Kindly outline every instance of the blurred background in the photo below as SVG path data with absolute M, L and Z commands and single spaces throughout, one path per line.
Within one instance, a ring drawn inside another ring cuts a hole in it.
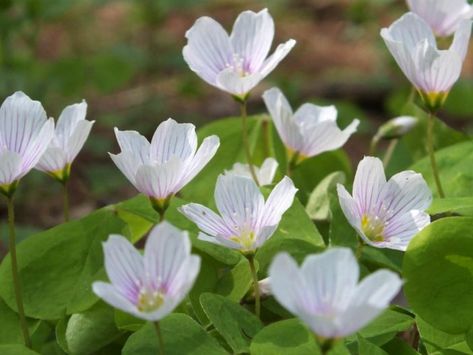
M 49 116 L 57 118 L 65 106 L 85 99 L 88 104 L 88 119 L 97 121 L 86 145 L 74 164 L 70 186 L 73 217 L 81 216 L 96 208 L 132 196 L 136 193 L 109 158 L 107 152 L 118 152 L 112 127 L 137 130 L 149 137 L 160 122 L 169 117 L 200 126 L 215 119 L 238 114 L 238 108 L 229 96 L 209 86 L 191 72 L 183 60 L 181 52 L 186 41 L 184 35 L 198 17 L 205 15 L 213 17 L 229 30 L 240 11 L 247 9 L 258 11 L 267 6 L 276 23 L 275 45 L 290 38 L 298 40 L 296 47 L 267 79 L 254 91 L 250 101 L 249 112 L 253 114 L 264 112 L 261 93 L 275 84 L 284 91 L 294 107 L 306 101 L 325 104 L 335 104 L 339 110 L 340 126 L 345 127 L 355 116 L 363 121 L 358 134 L 352 137 L 345 147 L 354 164 L 368 151 L 369 140 L 381 123 L 397 115 L 411 88 L 393 61 L 379 35 L 380 28 L 388 25 L 408 9 L 402 0 L 283 0 L 260 1 L 202 0 L 0 0 L 0 96 L 2 100 L 16 90 L 25 91 L 29 96 L 42 102 Z M 62 221 L 62 203 L 61 186 L 43 174 L 35 171 L 22 180 L 17 196 L 17 215 L 20 237 Z M 472 132 L 473 67 L 470 55 L 465 62 L 463 78 L 455 87 L 441 116 L 451 126 L 464 132 Z M 0 231 L 5 229 L 6 206 L 0 203 Z

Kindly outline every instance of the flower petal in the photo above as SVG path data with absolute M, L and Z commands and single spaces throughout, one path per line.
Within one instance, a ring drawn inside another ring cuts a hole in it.
M 232 249 L 239 250 L 243 247 L 238 243 L 233 241 L 222 236 L 216 235 L 218 236 L 210 236 L 204 233 L 200 232 L 198 236 L 198 239 L 204 241 L 212 243 L 218 245 L 226 247 Z
M 213 236 L 219 235 L 231 237 L 234 232 L 227 227 L 223 219 L 218 215 L 214 212 L 208 208 L 199 204 L 194 203 L 190 203 L 180 207 L 179 211 L 198 226 L 200 230 L 204 232 Z
M 6 150 L 0 153 L 0 185 L 9 185 L 17 180 L 20 174 L 21 164 L 21 156 L 17 153 Z
M 389 218 L 404 214 L 414 209 L 423 210 L 427 209 L 430 205 L 432 201 L 432 192 L 422 176 L 422 175 L 410 170 L 401 172 L 392 176 L 390 180 L 385 184 L 381 193 L 382 207 L 380 204 L 380 210 L 377 214 L 386 213 L 388 217 L 388 223 L 390 220 Z
M 274 87 L 264 92 L 263 99 L 276 128 L 284 144 L 288 147 L 298 152 L 302 146 L 302 135 L 298 126 L 293 119 L 293 113 L 289 103 L 279 88 Z
M 43 155 L 36 166 L 36 169 L 47 173 L 50 172 L 54 172 L 62 170 L 66 166 L 67 162 L 67 158 L 63 149 L 58 147 L 49 147 Z
M 340 323 L 344 325 L 337 337 L 344 337 L 352 334 L 361 329 L 383 312 L 389 305 L 390 301 L 397 295 L 402 285 L 402 281 L 396 273 L 386 270 L 379 270 L 374 273 L 369 275 L 363 279 L 357 288 L 346 311 L 341 318 Z
M 218 22 L 208 17 L 200 17 L 186 33 L 185 37 L 189 40 L 187 44 L 183 49 L 183 53 L 184 59 L 192 70 L 204 80 L 210 84 L 216 86 L 217 75 L 225 68 L 232 63 L 233 57 L 231 44 L 227 33 Z
M 110 235 L 107 241 L 103 243 L 105 269 L 109 279 L 116 290 L 125 298 L 133 304 L 137 305 L 137 300 L 142 283 L 144 274 L 143 261 L 140 254 L 126 238 L 120 235 Z
M 183 187 L 196 177 L 200 172 L 208 163 L 212 159 L 216 153 L 220 145 L 220 141 L 217 136 L 213 135 L 205 138 L 194 156 L 187 167 L 177 187 L 179 190 Z
M 272 182 L 276 173 L 278 167 L 278 163 L 274 158 L 270 157 L 266 158 L 261 166 L 258 170 L 257 174 L 259 183 L 263 186 L 272 184 Z
M 0 108 L 0 146 L 17 153 L 24 157 L 27 150 L 34 142 L 39 143 L 36 139 L 39 133 L 42 129 L 47 119 L 46 113 L 39 101 L 31 100 L 27 95 L 19 91 L 6 98 Z
M 352 227 L 356 229 L 360 234 L 361 230 L 361 217 L 360 213 L 359 208 L 356 202 L 343 185 L 337 183 L 337 192 L 340 206 L 346 218 Z
M 391 219 L 385 228 L 384 233 L 385 241 L 379 244 L 374 244 L 375 246 L 405 251 L 410 241 L 415 235 L 429 224 L 430 224 L 430 216 L 425 212 L 417 210 L 413 210 L 401 215 L 397 216 Z
M 220 175 L 217 180 L 214 196 L 217 208 L 226 224 L 235 231 L 234 235 L 239 235 L 243 232 L 254 231 L 257 226 L 264 207 L 264 198 L 253 180 L 243 177 L 232 175 Z
M 35 138 L 30 140 L 28 145 L 23 153 L 22 168 L 22 172 L 21 176 L 26 175 L 38 162 L 47 149 L 50 143 L 54 136 L 54 120 L 50 117 L 43 125 L 40 129 Z
M 136 188 L 141 192 L 150 197 L 158 199 L 165 199 L 176 193 L 179 180 L 184 172 L 185 166 L 182 162 L 174 158 L 165 163 L 160 165 L 143 165 L 138 168 L 136 175 Z
M 56 135 L 60 142 L 60 146 L 64 148 L 68 146 L 68 141 L 76 129 L 78 123 L 85 120 L 87 109 L 87 104 L 84 100 L 82 102 L 65 107 L 57 121 L 56 130 Z
M 117 141 L 122 152 L 126 152 L 134 157 L 135 161 L 135 164 L 145 164 L 149 162 L 150 150 L 150 144 L 145 137 L 144 137 L 136 131 L 121 131 L 116 128 L 114 129 Z
M 386 182 L 383 164 L 381 160 L 375 157 L 364 157 L 358 165 L 353 185 L 353 198 L 357 201 L 360 213 L 363 214 L 379 208 L 381 193 Z
M 277 225 L 280 221 L 283 215 L 286 211 L 292 205 L 295 195 L 298 190 L 294 185 L 293 181 L 289 177 L 285 176 L 275 187 L 269 196 L 264 206 L 264 211 L 261 217 L 260 224 L 259 222 L 260 227 L 271 226 Z
M 120 310 L 133 315 L 137 315 L 137 310 L 135 305 L 126 298 L 111 284 L 99 281 L 92 283 L 92 289 L 94 293 L 104 301 L 114 307 Z
M 282 44 L 278 45 L 278 46 L 273 54 L 265 60 L 260 69 L 260 73 L 263 78 L 270 74 L 275 68 L 279 63 L 279 62 L 283 60 L 292 49 L 296 43 L 295 39 L 291 39 L 286 42 Z
M 471 20 L 465 20 L 460 22 L 459 26 L 455 33 L 454 38 L 450 50 L 454 51 L 459 54 L 460 58 L 461 58 L 462 62 L 464 61 L 467 53 L 471 35 L 472 24 Z M 473 6 L 470 6 L 471 10 L 473 16 Z
M 137 162 L 136 157 L 133 153 L 129 152 L 123 152 L 117 155 L 109 153 L 109 155 L 115 164 L 119 169 L 132 184 L 138 189 L 136 185 L 136 174 L 138 169 L 141 165 Z
M 243 76 L 232 68 L 228 68 L 223 70 L 218 74 L 216 79 L 217 87 L 235 96 L 242 97 L 248 94 L 264 77 L 261 73 L 257 72 L 249 75 Z
M 243 69 L 247 72 L 252 73 L 258 70 L 268 55 L 274 36 L 274 22 L 266 8 L 259 12 L 247 11 L 242 12 L 238 17 L 235 22 L 230 38 L 234 53 L 238 54 L 244 60 Z
M 93 125 L 94 125 L 95 121 L 90 121 L 84 120 L 78 122 L 73 133 L 69 138 L 66 148 L 67 154 L 67 163 L 71 164 L 77 156 L 84 145 L 89 135 Z
M 151 160 L 161 164 L 165 163 L 174 157 L 184 160 L 189 159 L 194 155 L 197 147 L 197 136 L 195 132 L 195 126 L 189 123 L 181 124 L 170 118 L 169 119 L 161 123 L 156 130 L 153 136 L 151 143 L 150 156 Z

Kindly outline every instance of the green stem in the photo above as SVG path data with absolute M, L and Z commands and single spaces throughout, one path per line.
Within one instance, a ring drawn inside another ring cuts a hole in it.
M 297 165 L 297 162 L 299 158 L 299 154 L 300 153 L 296 152 L 289 158 L 288 156 L 286 171 L 286 175 L 289 177 L 291 177 L 293 172 L 295 169 Z
M 251 272 L 253 280 L 255 297 L 255 313 L 258 318 L 260 318 L 260 314 L 261 306 L 260 301 L 261 303 L 260 296 L 260 292 L 257 273 L 256 270 L 254 260 L 254 256 L 248 256 L 248 259 Z
M 159 355 L 164 355 L 164 343 L 163 338 L 161 332 L 159 321 L 155 321 L 157 322 L 154 322 L 155 328 L 159 343 Z
M 264 119 L 262 123 L 263 142 L 263 146 L 265 158 L 270 157 L 271 155 L 270 140 L 270 128 L 269 121 L 265 119 Z
M 240 103 L 240 107 L 242 120 L 242 135 L 246 158 L 252 178 L 259 187 L 260 185 L 255 172 L 254 167 L 252 160 L 248 137 L 247 116 L 246 100 L 242 100 Z
M 63 185 L 63 205 L 64 217 L 64 221 L 67 222 L 70 220 L 69 203 L 69 199 L 68 186 L 67 182 L 64 182 Z
M 378 139 L 376 135 L 371 139 L 369 151 L 369 156 L 376 156 L 377 145 L 379 140 Z
M 430 111 L 428 115 L 427 136 L 427 146 L 430 159 L 431 166 L 433 175 L 437 189 L 440 199 L 445 197 L 444 191 L 441 184 L 439 173 L 436 161 L 434 147 L 434 139 L 433 135 L 434 123 L 435 119 L 433 114 Z
M 358 244 L 356 249 L 356 253 L 355 255 L 357 260 L 360 260 L 362 256 L 363 246 L 364 248 L 364 242 L 358 236 Z
M 392 139 L 389 144 L 384 156 L 383 160 L 383 164 L 386 169 L 388 166 L 399 140 L 397 139 Z
M 24 341 L 26 347 L 30 348 L 32 347 L 25 315 L 22 297 L 21 286 L 18 270 L 18 266 L 16 250 L 15 216 L 14 212 L 14 208 L 13 197 L 8 197 L 8 214 L 9 236 L 9 246 L 11 263 L 13 283 L 15 295 L 16 303 L 17 305 L 20 323 L 20 327 L 23 335 Z
M 165 212 L 163 211 L 159 213 L 159 221 L 160 223 L 164 221 Z

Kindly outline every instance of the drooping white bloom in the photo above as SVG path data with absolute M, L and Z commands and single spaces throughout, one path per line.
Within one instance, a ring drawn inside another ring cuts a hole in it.
M 266 158 L 260 168 L 254 166 L 255 173 L 260 186 L 271 185 L 275 175 L 278 166 L 278 162 L 273 158 L 269 157 L 271 158 Z M 230 174 L 252 178 L 251 172 L 248 164 L 235 163 L 230 171 L 226 171 L 226 174 Z
M 251 254 L 273 235 L 285 211 L 292 205 L 296 190 L 290 178 L 284 177 L 275 187 L 266 201 L 254 181 L 248 178 L 234 175 L 219 175 L 214 194 L 216 206 L 220 214 L 220 216 L 207 207 L 193 203 L 182 206 L 180 211 L 200 228 L 199 239 L 207 241 L 241 251 L 243 253 Z
M 52 118 L 48 120 L 45 112 L 40 102 L 32 100 L 22 92 L 17 92 L 5 99 L 0 109 L 0 192 L 8 196 L 12 195 L 16 188 L 18 181 L 30 171 L 37 163 L 47 148 L 54 134 L 54 122 Z
M 473 6 L 469 4 L 467 0 L 407 0 L 407 3 L 411 11 L 415 13 L 426 21 L 432 29 L 435 34 L 440 37 L 447 37 L 453 34 L 458 28 L 463 20 L 473 18 Z
M 381 126 L 379 127 L 378 131 L 375 136 L 375 140 L 386 139 L 396 139 L 401 137 L 410 131 L 415 127 L 418 122 L 417 118 L 410 116 L 400 116 L 390 120 Z
M 449 49 L 445 50 L 439 50 L 433 33 L 428 24 L 419 16 L 411 12 L 404 15 L 389 27 L 381 29 L 381 35 L 394 58 L 405 75 L 416 88 L 429 108 L 435 110 L 442 106 L 451 88 L 460 76 L 463 62 L 467 53 L 471 31 L 471 21 L 465 20 L 460 23 L 455 33 L 453 41 Z
M 349 138 L 356 130 L 360 120 L 355 119 L 352 123 L 343 130 L 339 129 L 336 122 L 337 116 L 337 109 L 333 106 L 328 106 L 324 107 L 308 103 L 304 104 L 294 113 L 289 103 L 281 91 L 277 88 L 273 88 L 266 91 L 263 95 L 263 99 L 270 114 L 277 130 L 291 157 L 296 155 L 300 162 L 300 160 L 320 154 L 324 152 L 337 149 L 344 145 Z
M 373 157 L 366 157 L 359 163 L 356 173 L 353 186 L 353 197 L 348 193 L 344 186 L 338 184 L 337 188 L 340 205 L 348 221 L 355 229 L 365 242 L 375 247 L 395 249 L 404 251 L 410 241 L 416 234 L 430 223 L 430 217 L 425 211 L 432 202 L 432 193 L 421 174 L 410 171 L 404 171 L 396 174 L 386 181 L 383 165 L 380 159 Z
M 85 143 L 89 135 L 91 129 L 95 121 L 88 121 L 85 119 L 87 108 L 86 101 L 80 103 L 71 105 L 66 107 L 62 112 L 57 122 L 54 138 L 36 166 L 37 169 L 47 173 L 62 182 L 66 181 L 69 177 L 71 165 Z
M 322 338 L 331 339 L 340 338 L 353 334 L 368 324 L 384 311 L 401 288 L 402 280 L 393 272 L 386 270 L 379 270 L 367 276 L 359 283 L 359 267 L 351 250 L 347 248 L 332 248 L 320 254 L 307 256 L 300 268 L 288 253 L 280 253 L 274 259 L 269 269 L 269 276 L 272 293 L 278 302 L 308 325 L 312 331 Z
M 216 153 L 219 145 L 219 138 L 215 136 L 210 136 L 204 139 L 199 149 L 197 149 L 197 137 L 194 124 L 180 124 L 172 119 L 168 119 L 160 124 L 154 134 L 151 143 L 136 131 L 120 131 L 115 127 L 115 132 L 121 151 L 119 155 L 110 154 L 111 158 L 126 177 L 138 190 L 149 197 L 157 209 L 165 209 L 169 199 L 198 174 Z
M 210 17 L 200 17 L 186 33 L 187 43 L 183 50 L 184 59 L 193 71 L 209 84 L 243 99 L 259 82 L 265 78 L 290 51 L 296 42 L 292 39 L 278 46 L 275 52 L 271 56 L 267 57 L 270 50 L 274 35 L 274 22 L 269 12 L 265 9 L 257 13 L 250 11 L 244 11 L 238 16 L 230 37 L 220 24 Z
M 166 222 L 162 222 L 152 230 L 147 239 L 143 255 L 124 237 L 120 235 L 111 235 L 103 245 L 105 260 L 105 267 L 110 283 L 98 281 L 93 283 L 93 292 L 110 305 L 134 316 L 149 321 L 158 321 L 173 311 L 181 302 L 190 290 L 200 270 L 200 256 L 191 255 L 191 244 L 187 232 L 183 232 Z

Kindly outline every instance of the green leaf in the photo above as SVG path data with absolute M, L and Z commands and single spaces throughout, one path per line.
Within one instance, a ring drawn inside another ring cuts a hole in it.
M 11 355 L 38 355 L 38 353 L 23 346 L 23 345 L 12 344 L 10 345 L 0 345 L 0 354 Z
M 332 217 L 329 230 L 329 235 L 330 245 L 339 246 L 349 247 L 353 249 L 353 250 L 357 248 L 358 242 L 358 236 L 356 232 L 353 228 L 348 222 L 341 208 L 336 191 L 334 191 L 329 195 L 330 201 L 330 208 Z
M 127 313 L 117 309 L 115 309 L 114 316 L 115 324 L 117 328 L 121 330 L 125 330 L 134 332 L 142 328 L 145 322 L 144 320 L 137 318 Z
M 314 220 L 328 220 L 331 218 L 330 207 L 330 196 L 329 192 L 334 191 L 338 183 L 344 184 L 346 179 L 344 173 L 340 171 L 337 171 L 326 176 L 316 187 L 312 192 L 309 197 L 306 207 L 306 211 L 310 218 Z
M 467 217 L 451 217 L 438 220 L 428 226 L 417 235 L 410 243 L 404 257 L 403 275 L 406 280 L 405 289 L 406 296 L 414 311 L 424 319 L 440 330 L 454 334 L 465 333 L 473 324 L 473 218 Z
M 418 352 L 411 346 L 404 341 L 399 338 L 394 338 L 382 347 L 383 351 L 384 350 L 389 354 L 393 354 L 414 355 L 419 355 L 420 353 Z
M 120 334 L 115 325 L 114 318 L 114 310 L 109 306 L 101 302 L 90 309 L 82 313 L 73 314 L 68 321 L 65 333 L 67 348 L 71 354 L 90 354 L 100 349 L 115 340 Z
M 270 324 L 257 333 L 253 339 L 250 346 L 250 353 L 253 355 L 288 355 L 311 354 L 321 354 L 319 347 L 316 342 L 313 334 L 309 332 L 305 326 L 300 323 L 298 319 L 288 319 Z
M 226 272 L 218 282 L 215 292 L 222 295 L 235 302 L 239 302 L 246 294 L 250 288 L 252 281 L 252 277 L 249 266 L 248 260 L 245 258 L 241 258 L 240 262 L 231 269 Z
M 268 267 L 274 256 L 279 252 L 286 251 L 291 254 L 300 261 L 307 255 L 312 253 L 319 252 L 325 245 L 321 236 L 314 224 L 307 215 L 304 208 L 296 198 L 293 204 L 284 214 L 277 230 L 271 238 L 265 242 L 261 248 L 256 252 L 256 258 L 259 264 L 261 274 L 265 274 Z
M 349 158 L 343 150 L 338 150 L 334 151 L 326 152 L 312 158 L 305 160 L 294 169 L 292 178 L 295 184 L 300 190 L 298 195 L 302 203 L 306 203 L 310 195 L 316 186 L 330 174 L 338 171 L 343 172 L 348 180 L 351 180 L 352 176 L 352 170 Z
M 437 329 L 419 317 L 416 317 L 417 328 L 418 328 L 422 341 L 426 348 L 429 354 L 436 355 L 443 355 L 445 350 L 455 350 L 463 354 L 471 353 L 465 339 L 464 334 L 456 335 L 447 333 Z
M 220 346 L 216 340 L 205 332 L 193 319 L 186 315 L 176 313 L 169 316 L 159 322 L 164 343 L 164 353 L 167 355 L 204 355 L 224 355 L 228 353 Z M 148 323 L 138 331 L 130 336 L 124 346 L 122 352 L 123 355 L 155 355 L 159 353 L 158 340 L 154 325 L 150 323 Z
M 56 340 L 58 345 L 63 351 L 67 353 L 69 352 L 66 338 L 67 318 L 63 318 L 58 321 L 56 325 L 55 332 Z
M 32 236 L 18 245 L 18 260 L 20 275 L 22 282 L 23 296 L 26 316 L 42 319 L 60 319 L 67 313 L 73 313 L 82 311 L 90 307 L 97 301 L 97 297 L 92 293 L 91 285 L 98 275 L 103 275 L 103 255 L 101 243 L 112 233 L 122 233 L 125 225 L 111 210 L 102 209 L 80 220 L 70 222 Z M 17 309 L 14 295 L 9 255 L 3 261 L 0 267 L 0 294 L 10 308 Z
M 4 301 L 0 297 L 0 317 L 1 321 L 0 332 L 0 344 L 11 344 L 16 343 L 23 344 L 24 340 L 20 329 L 20 325 L 18 315 L 10 308 L 6 305 Z M 30 332 L 31 334 L 38 325 L 38 321 L 30 319 L 28 319 L 28 323 Z
M 204 310 L 214 327 L 225 340 L 235 353 L 244 353 L 249 351 L 250 340 L 263 326 L 260 320 L 254 315 L 239 305 L 222 296 L 209 293 L 203 293 L 200 298 L 201 303 Z
M 217 135 L 220 139 L 220 146 L 215 155 L 206 167 L 197 176 L 194 180 L 181 191 L 181 195 L 188 201 L 197 202 L 206 204 L 213 195 L 213 191 L 217 177 L 225 171 L 231 169 L 235 162 L 246 162 L 242 141 L 241 129 L 242 125 L 240 117 L 233 117 L 215 121 L 200 128 L 197 132 L 200 142 L 206 137 L 212 135 Z M 248 118 L 248 129 L 253 155 L 261 148 L 256 149 L 257 144 L 261 141 L 260 136 L 260 129 L 263 116 L 252 116 Z M 260 159 L 253 157 L 255 164 L 260 164 Z
M 436 151 L 435 155 L 440 174 L 441 183 L 447 197 L 466 197 L 471 196 L 471 188 L 473 185 L 473 169 L 470 168 L 473 166 L 473 141 L 467 141 Z M 435 183 L 434 182 L 429 158 L 427 157 L 411 166 L 411 169 L 422 174 L 428 183 L 435 195 L 437 195 Z
M 359 354 L 381 355 L 388 355 L 388 353 L 386 352 L 381 348 L 367 340 L 360 335 L 358 335 L 358 348 Z
M 432 215 L 440 214 L 445 213 L 453 213 L 466 216 L 473 216 L 473 197 L 454 197 L 450 198 L 438 198 L 434 199 L 432 203 L 427 212 Z
M 358 333 L 361 337 L 376 345 L 381 346 L 396 336 L 397 333 L 405 331 L 412 327 L 414 320 L 411 316 L 388 308 L 387 310 L 361 330 Z M 352 336 L 347 339 L 349 341 L 356 341 L 356 336 Z

